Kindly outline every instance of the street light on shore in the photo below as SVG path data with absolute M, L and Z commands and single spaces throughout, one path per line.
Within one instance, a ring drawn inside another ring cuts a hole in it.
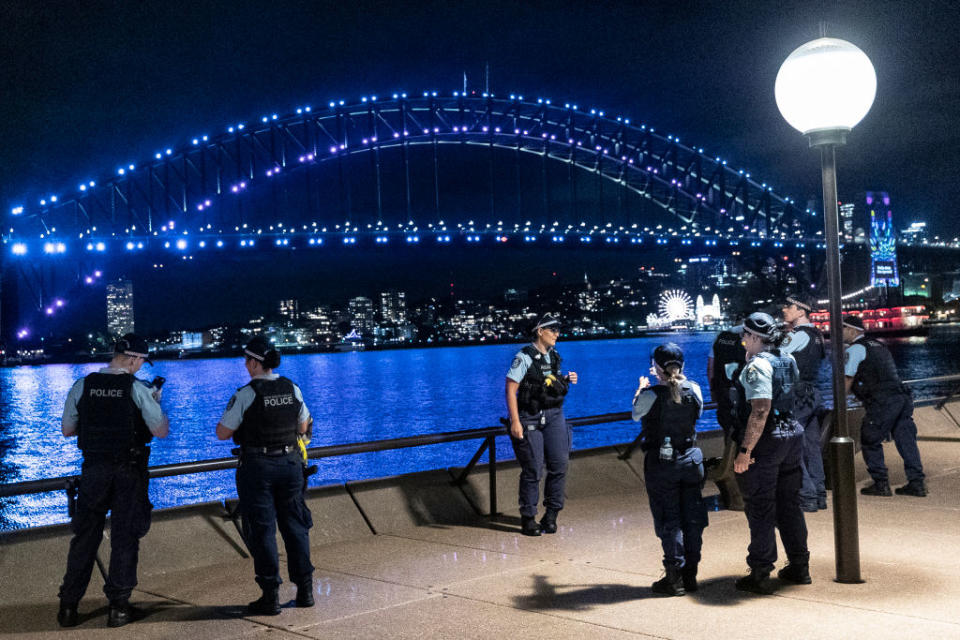
M 820 149 L 821 159 L 829 298 L 830 327 L 833 371 L 834 434 L 830 441 L 832 462 L 831 475 L 833 483 L 836 580 L 843 583 L 861 583 L 857 506 L 854 467 L 855 448 L 847 421 L 842 328 L 841 280 L 839 251 L 835 147 L 845 144 L 847 134 L 869 111 L 876 93 L 876 75 L 872 64 L 864 52 L 845 40 L 824 37 L 808 42 L 792 52 L 780 67 L 775 84 L 775 96 L 778 107 L 786 121 L 808 138 L 810 146 Z

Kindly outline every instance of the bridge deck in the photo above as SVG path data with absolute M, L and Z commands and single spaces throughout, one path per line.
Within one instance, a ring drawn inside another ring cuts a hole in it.
M 489 525 L 471 505 L 485 505 L 486 476 L 478 472 L 463 490 L 450 486 L 448 474 L 438 472 L 318 490 L 310 498 L 316 522 L 313 539 L 318 597 L 314 609 L 292 608 L 293 586 L 282 585 L 283 614 L 273 618 L 246 617 L 243 605 L 257 595 L 251 568 L 234 529 L 210 504 L 159 514 L 143 545 L 139 586 L 132 599 L 148 611 L 148 618 L 119 630 L 107 630 L 101 580 L 96 573 L 81 608 L 81 623 L 68 637 L 343 638 L 630 638 L 855 638 L 960 637 L 960 527 L 960 430 L 932 408 L 918 409 L 922 453 L 931 494 L 928 498 L 862 498 L 859 504 L 863 585 L 835 584 L 831 510 L 808 515 L 813 586 L 784 586 L 770 598 L 741 594 L 733 589 L 733 579 L 742 574 L 748 533 L 743 513 L 715 512 L 705 533 L 700 592 L 681 598 L 653 597 L 648 587 L 660 574 L 659 553 L 636 460 L 621 463 L 611 449 L 577 455 L 570 470 L 569 499 L 558 535 L 529 538 L 518 535 L 514 502 L 515 474 L 506 464 L 500 479 L 502 518 Z M 65 561 L 68 531 L 60 527 L 7 537 L 0 550 L 0 635 L 15 637 L 67 637 L 56 625 L 56 592 Z M 894 485 L 904 482 L 901 462 L 891 444 L 886 451 Z M 867 480 L 862 461 L 858 460 L 858 482 Z M 375 535 L 354 504 L 360 505 Z

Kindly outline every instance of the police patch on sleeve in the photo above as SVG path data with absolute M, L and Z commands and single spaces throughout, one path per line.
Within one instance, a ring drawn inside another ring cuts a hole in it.
M 844 363 L 847 364 L 849 363 L 850 356 L 850 352 L 849 351 L 845 351 L 844 356 Z
M 746 374 L 746 379 L 748 383 L 753 384 L 757 382 L 758 377 L 758 373 L 755 367 L 752 366 L 747 369 Z
M 785 347 L 789 345 L 793 337 L 789 334 L 787 334 L 784 338 L 783 342 L 781 344 L 781 348 Z
M 512 362 L 511 367 L 513 369 L 515 369 L 521 366 L 522 362 L 520 355 L 516 356 Z
M 236 395 L 235 395 L 230 398 L 230 399 L 226 408 L 226 411 L 230 411 L 232 409 L 236 402 Z

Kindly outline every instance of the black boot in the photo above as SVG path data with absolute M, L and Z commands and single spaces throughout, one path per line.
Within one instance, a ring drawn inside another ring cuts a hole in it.
M 529 536 L 541 536 L 541 526 L 536 520 L 534 516 L 521 516 L 521 534 Z
M 78 609 L 76 603 L 62 603 L 61 601 L 57 617 L 58 624 L 62 627 L 75 627 L 78 623 Z
M 542 533 L 549 534 L 553 534 L 557 532 L 557 528 L 556 519 L 559 511 L 549 508 L 547 508 L 543 517 L 540 521 L 540 525 Z
M 917 497 L 927 497 L 927 491 L 922 480 L 910 480 L 908 484 L 902 487 L 898 487 L 894 492 L 898 495 L 907 495 Z
M 685 591 L 692 593 L 698 591 L 697 575 L 698 569 L 698 565 L 694 563 L 687 563 L 681 570 L 682 582 Z
M 860 491 L 861 495 L 889 497 L 893 495 L 892 494 L 888 481 L 876 481 L 872 484 L 861 489 Z
M 812 583 L 808 564 L 790 563 L 778 571 L 778 578 L 790 583 L 806 585 Z
M 299 583 L 297 589 L 297 593 L 295 603 L 297 608 L 304 608 L 313 607 L 315 603 L 313 595 L 313 586 L 312 579 Z
M 280 614 L 281 610 L 279 603 L 277 586 L 267 589 L 265 588 L 260 598 L 248 604 L 248 613 L 251 615 L 256 615 L 271 616 Z
M 752 569 L 749 574 L 739 579 L 735 583 L 736 590 L 749 592 L 764 595 L 771 595 L 774 591 L 774 586 L 769 577 L 769 571 L 762 571 L 758 569 Z
M 120 627 L 143 618 L 145 614 L 141 609 L 134 607 L 127 601 L 111 603 L 109 609 L 107 626 L 113 628 Z
M 682 596 L 686 593 L 680 567 L 665 567 L 665 576 L 652 584 L 652 592 L 670 596 Z

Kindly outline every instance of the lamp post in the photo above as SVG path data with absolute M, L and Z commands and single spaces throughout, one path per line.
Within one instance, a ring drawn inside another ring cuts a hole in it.
M 830 442 L 832 463 L 831 472 L 833 483 L 836 580 L 843 583 L 861 583 L 860 570 L 857 501 L 854 473 L 855 448 L 847 420 L 842 331 L 841 279 L 839 251 L 835 147 L 845 144 L 847 134 L 869 111 L 876 93 L 876 75 L 869 58 L 857 47 L 847 41 L 831 38 L 819 38 L 803 45 L 791 53 L 780 67 L 775 84 L 775 97 L 779 110 L 788 123 L 806 136 L 811 147 L 820 148 L 824 207 L 824 230 L 826 238 L 826 259 L 829 287 L 829 307 L 833 376 L 834 418 L 834 434 Z

